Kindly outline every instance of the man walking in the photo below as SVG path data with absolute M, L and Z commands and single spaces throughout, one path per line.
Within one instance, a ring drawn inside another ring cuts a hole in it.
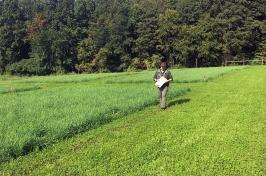
M 155 76 L 154 74 L 153 80 L 156 82 L 160 81 L 165 80 L 165 82 L 162 86 L 158 87 L 158 89 L 160 100 L 160 105 L 161 109 L 165 109 L 166 107 L 166 97 L 168 90 L 169 86 L 169 82 L 174 80 L 173 79 L 171 72 L 168 70 L 167 69 L 167 64 L 166 62 L 162 62 L 160 65 L 160 69 L 156 71 Z

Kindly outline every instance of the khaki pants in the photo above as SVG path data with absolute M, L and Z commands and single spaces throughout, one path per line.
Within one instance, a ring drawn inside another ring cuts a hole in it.
M 166 107 L 166 97 L 168 90 L 168 86 L 163 86 L 160 88 L 158 88 L 158 91 L 160 99 L 160 107 L 163 109 L 167 108 Z

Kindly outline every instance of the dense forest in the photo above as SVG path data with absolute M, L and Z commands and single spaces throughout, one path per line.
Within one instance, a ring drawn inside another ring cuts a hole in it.
M 0 0 L 0 73 L 8 73 L 20 75 L 45 75 L 55 73 L 61 73 L 76 72 L 81 73 L 126 71 L 155 68 L 162 57 L 166 58 L 171 65 L 177 65 L 187 67 L 222 66 L 226 60 L 235 60 L 252 59 L 266 56 L 266 16 L 265 0 Z

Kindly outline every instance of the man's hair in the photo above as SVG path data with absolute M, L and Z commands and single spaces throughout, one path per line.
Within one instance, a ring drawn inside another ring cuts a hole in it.
M 161 66 L 165 66 L 167 69 L 168 65 L 167 62 L 161 62 L 160 66 L 163 67 Z

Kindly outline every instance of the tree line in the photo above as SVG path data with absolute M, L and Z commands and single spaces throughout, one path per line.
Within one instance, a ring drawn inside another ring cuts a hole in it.
M 161 58 L 166 58 L 171 65 L 177 65 L 186 67 L 205 66 L 221 66 L 227 60 L 234 60 L 253 59 L 257 57 L 265 57 L 266 43 L 266 17 L 265 0 L 25 0 L 24 0 L 0 0 L 0 73 L 8 73 L 20 75 L 45 75 L 55 73 L 79 72 L 77 73 L 110 72 L 148 69 L 156 67 Z

